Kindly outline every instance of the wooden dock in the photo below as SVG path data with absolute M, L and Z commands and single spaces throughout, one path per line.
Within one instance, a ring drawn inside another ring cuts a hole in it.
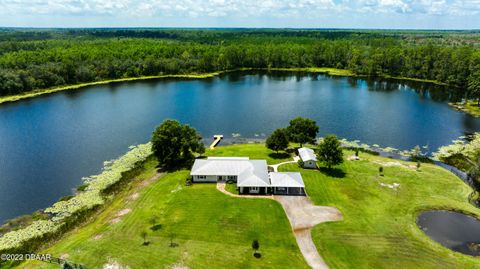
M 219 143 L 223 138 L 223 135 L 215 135 L 213 136 L 214 140 L 210 146 L 210 149 L 213 150 Z

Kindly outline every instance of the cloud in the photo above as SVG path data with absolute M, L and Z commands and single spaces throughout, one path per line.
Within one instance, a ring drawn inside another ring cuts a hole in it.
M 7 15 L 11 18 L 36 17 L 48 19 L 53 16 L 90 18 L 97 17 L 107 17 L 112 20 L 123 17 L 123 21 L 144 21 L 150 18 L 154 21 L 171 22 L 182 20 L 187 23 L 191 20 L 213 21 L 220 26 L 229 26 L 229 23 L 222 24 L 221 20 L 247 22 L 253 21 L 266 22 L 268 28 L 268 20 L 281 20 L 285 22 L 301 20 L 328 23 L 331 19 L 336 20 L 342 25 L 341 19 L 349 21 L 355 20 L 373 20 L 377 17 L 385 17 L 388 21 L 389 16 L 397 18 L 402 16 L 435 17 L 449 18 L 453 21 L 453 17 L 480 15 L 480 0 L 338 0 L 194 0 L 63 0 L 0 0 L 0 16 Z M 326 24 L 320 23 L 316 26 Z

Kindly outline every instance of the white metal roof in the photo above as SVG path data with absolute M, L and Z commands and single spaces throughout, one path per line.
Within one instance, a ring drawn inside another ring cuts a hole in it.
M 249 160 L 249 157 L 209 157 L 206 159 L 211 160 Z
M 305 163 L 305 161 L 309 161 L 311 160 L 316 162 L 317 161 L 315 153 L 312 149 L 308 148 L 299 148 L 298 151 L 300 157 Z
M 266 187 L 270 186 L 270 182 L 268 174 L 267 164 L 265 160 L 250 160 L 244 157 L 242 158 L 235 157 L 231 158 L 224 158 L 212 157 L 214 158 L 202 159 L 196 159 L 192 169 L 190 175 L 221 176 L 237 176 L 237 186 L 242 187 Z
M 296 172 L 270 172 L 270 176 L 271 186 L 274 187 L 300 187 L 304 188 L 305 186 L 302 178 L 300 173 Z

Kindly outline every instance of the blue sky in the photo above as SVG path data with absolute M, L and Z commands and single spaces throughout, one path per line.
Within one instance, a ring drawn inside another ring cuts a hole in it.
M 384 28 L 417 29 L 480 29 L 480 0 L 361 0 L 357 1 L 347 0 L 245 0 L 241 1 L 221 0 L 115 0 L 0 0 L 0 26 L 29 27 L 259 27 L 318 28 Z

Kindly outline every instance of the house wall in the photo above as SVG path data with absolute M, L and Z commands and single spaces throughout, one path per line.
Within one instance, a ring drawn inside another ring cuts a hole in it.
M 317 166 L 315 161 L 310 160 L 305 162 L 304 163 L 304 167 L 307 168 L 316 168 Z
M 270 188 L 264 187 L 259 187 L 259 192 L 252 193 L 250 190 L 250 187 L 239 187 L 239 189 L 238 189 L 240 194 L 253 194 L 264 195 L 269 193 L 268 190 Z
M 217 176 L 206 176 L 206 178 L 204 179 L 198 177 L 200 176 L 194 175 L 192 178 L 193 182 L 217 182 Z
M 212 176 L 214 175 L 209 176 L 205 176 L 205 178 L 201 178 L 201 176 L 195 175 L 192 177 L 193 182 L 217 182 L 219 177 L 220 176 Z M 224 181 L 230 181 L 237 182 L 237 178 L 235 175 L 233 178 L 230 176 L 222 176 Z

